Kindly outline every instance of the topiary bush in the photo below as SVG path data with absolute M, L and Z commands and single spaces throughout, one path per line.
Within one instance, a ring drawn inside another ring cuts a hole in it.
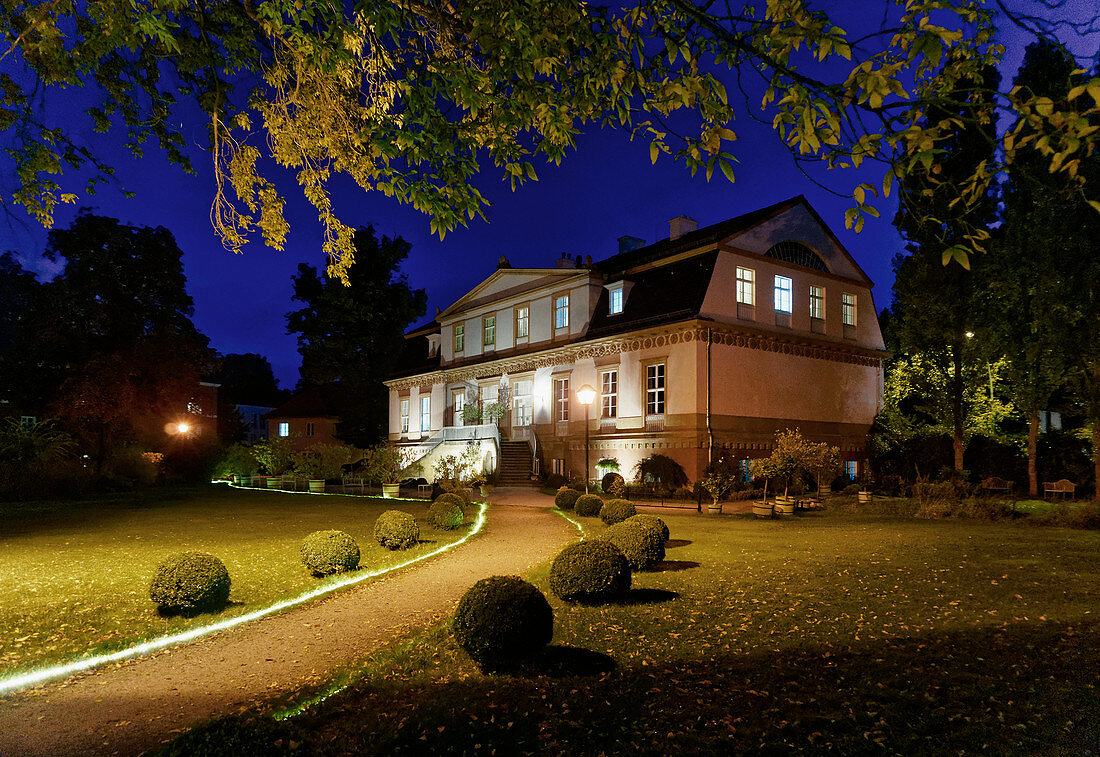
M 464 522 L 464 514 L 460 499 L 452 494 L 443 494 L 429 507 L 428 517 L 431 524 L 438 528 L 445 530 L 451 530 L 461 527 Z
M 642 522 L 622 523 L 610 527 L 604 533 L 602 537 L 618 548 L 624 555 L 634 570 L 644 570 L 652 567 L 663 560 L 665 556 L 664 540 L 661 531 L 657 526 Z
M 316 576 L 323 576 L 357 569 L 360 559 L 360 550 L 354 539 L 346 533 L 338 530 L 324 530 L 310 533 L 303 541 L 300 547 L 301 561 Z
M 214 555 L 193 551 L 176 555 L 161 563 L 154 574 L 149 589 L 150 598 L 162 612 L 181 614 L 218 610 L 225 606 L 229 596 L 231 585 L 230 577 L 224 564 Z
M 457 605 L 452 628 L 458 644 L 486 671 L 505 669 L 535 655 L 551 640 L 553 632 L 553 612 L 547 600 L 537 588 L 516 576 L 494 576 L 479 581 L 464 594 Z
M 609 541 L 589 540 L 572 544 L 563 549 L 552 563 L 550 575 L 550 586 L 555 595 L 567 602 L 594 603 L 605 602 L 623 595 L 629 590 L 631 582 L 631 572 L 629 563 L 621 551 Z
M 419 527 L 411 514 L 396 510 L 389 510 L 379 516 L 374 527 L 374 536 L 380 545 L 391 550 L 406 549 L 416 544 L 419 540 Z
M 566 510 L 573 509 L 581 494 L 575 490 L 563 486 L 557 492 L 555 496 L 555 504 L 559 509 Z
M 632 502 L 624 499 L 612 499 L 603 504 L 601 508 L 598 512 L 600 519 L 605 523 L 609 525 L 620 523 L 637 514 L 635 506 Z
M 604 500 L 597 495 L 591 494 L 583 494 L 578 497 L 574 506 L 576 514 L 583 517 L 596 517 L 600 512 L 604 504 Z
M 664 542 L 668 541 L 670 537 L 669 529 L 667 525 L 662 519 L 655 515 L 649 514 L 636 514 L 623 522 L 637 522 L 650 524 L 660 529 L 662 534 L 662 538 Z
M 622 475 L 613 471 L 605 474 L 601 480 L 601 490 L 606 494 L 611 492 L 616 485 L 625 487 L 625 481 Z
M 447 502 L 455 504 L 465 512 L 466 507 L 470 504 L 468 497 L 465 499 L 457 493 L 451 492 L 443 492 L 433 499 L 436 503 L 443 502 Z

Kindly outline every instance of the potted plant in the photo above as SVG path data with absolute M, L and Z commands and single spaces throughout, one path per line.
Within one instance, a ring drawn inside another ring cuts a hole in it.
M 483 413 L 483 417 L 486 422 L 493 423 L 498 423 L 507 414 L 507 407 L 502 403 L 496 401 L 485 406 Z
M 421 466 L 417 463 L 406 461 L 406 453 L 396 446 L 391 444 L 380 444 L 372 449 L 369 454 L 367 466 L 371 480 L 381 483 L 384 498 L 396 498 L 400 496 L 400 481 L 404 478 L 412 477 L 419 474 Z
M 359 458 L 362 453 L 353 447 L 341 444 L 327 444 L 323 443 L 312 446 L 298 455 L 295 465 L 295 472 L 308 480 L 309 491 L 315 493 L 324 493 L 327 480 L 339 478 L 344 466 Z
M 808 444 L 804 462 L 806 468 L 815 478 L 817 485 L 817 496 L 807 500 L 807 504 L 810 508 L 821 507 L 825 492 L 824 481 L 826 477 L 830 478 L 835 477 L 841 466 L 839 448 L 823 442 L 816 444 Z
M 712 497 L 712 501 L 708 506 L 708 514 L 721 514 L 720 498 L 728 492 L 737 482 L 739 478 L 739 472 L 724 459 L 708 467 L 708 470 L 699 483 Z
M 267 488 L 277 489 L 283 485 L 283 475 L 289 471 L 293 465 L 295 457 L 293 447 L 289 437 L 276 437 L 271 439 L 257 443 L 253 448 L 254 455 L 259 463 L 269 475 L 266 481 Z
M 864 487 L 857 492 L 858 504 L 870 504 L 873 500 L 873 492 Z
M 482 409 L 476 404 L 465 404 L 462 409 L 461 416 L 463 423 L 467 425 L 476 425 L 482 423 Z

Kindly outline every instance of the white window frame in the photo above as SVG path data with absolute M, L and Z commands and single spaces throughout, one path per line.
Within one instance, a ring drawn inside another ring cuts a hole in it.
M 555 298 L 554 311 L 554 325 L 555 329 L 569 328 L 569 294 L 564 295 L 560 295 Z
M 570 412 L 570 377 L 554 378 L 554 419 L 558 422 L 564 422 L 569 420 Z
M 609 316 L 623 313 L 624 297 L 623 287 L 617 287 L 609 290 Z
M 410 401 L 408 398 L 400 400 L 400 433 L 408 433 L 410 416 L 409 417 Z
M 454 327 L 454 336 L 453 345 L 455 354 L 464 352 L 465 332 L 464 324 L 456 324 Z
M 613 419 L 617 417 L 618 373 L 618 369 L 602 370 L 600 376 L 601 398 L 601 418 L 609 418 Z
M 857 315 L 857 294 L 845 292 L 841 296 L 841 320 L 843 325 L 852 327 L 856 326 Z
M 462 416 L 465 404 L 466 392 L 464 388 L 452 390 L 452 399 L 453 417 L 452 422 L 454 427 L 462 427 L 464 423 Z
M 515 319 L 516 339 L 525 339 L 529 337 L 529 306 L 518 306 L 515 310 Z
M 754 269 L 738 266 L 736 270 L 736 287 L 737 303 L 742 305 L 755 306 L 755 273 Z
M 667 379 L 666 364 L 663 362 L 646 365 L 645 402 L 646 416 L 663 416 L 666 411 L 666 393 Z
M 774 308 L 776 313 L 785 313 L 789 314 L 793 312 L 793 280 L 789 277 L 776 274 L 774 278 Z
M 809 313 L 811 318 L 815 318 L 821 320 L 825 320 L 825 300 L 826 292 L 825 287 L 816 285 L 810 285 L 809 290 Z
M 420 432 L 423 434 L 430 432 L 430 426 L 431 402 L 430 395 L 422 395 L 420 398 Z
M 279 422 L 277 428 L 277 432 L 278 436 L 283 437 L 288 437 L 290 432 L 290 426 L 289 422 Z
M 492 315 L 483 317 L 483 347 L 495 347 L 495 336 L 496 316 Z

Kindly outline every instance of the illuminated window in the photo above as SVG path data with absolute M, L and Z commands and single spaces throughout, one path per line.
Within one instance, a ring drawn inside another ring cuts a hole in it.
M 569 324 L 569 299 L 568 295 L 563 295 L 555 298 L 555 328 L 566 328 Z
M 825 319 L 825 291 L 824 287 L 811 285 L 809 298 L 810 314 L 810 318 Z
M 532 400 L 533 382 L 529 380 L 513 382 L 513 414 L 512 418 L 513 426 L 531 426 L 533 419 L 533 404 Z
M 569 392 L 569 377 L 554 380 L 555 419 L 558 421 L 569 421 L 569 405 L 570 401 Z
M 623 309 L 623 290 L 620 288 L 609 290 L 609 314 L 613 315 L 622 313 Z
M 601 418 L 613 418 L 617 417 L 617 370 L 601 371 Z
M 844 462 L 845 470 L 845 474 L 849 479 L 856 480 L 858 477 L 858 462 L 853 460 L 849 460 Z
M 37 423 L 36 416 L 20 416 L 20 426 L 23 428 L 29 428 L 34 427 Z
M 495 316 L 484 316 L 484 334 L 483 345 L 486 347 L 491 347 L 495 345 Z
M 280 422 L 278 425 L 278 436 L 283 437 L 288 437 L 290 432 L 289 422 Z
M 552 461 L 553 473 L 564 476 L 566 471 L 565 462 L 564 458 L 554 458 Z
M 454 326 L 454 352 L 459 353 L 464 352 L 465 331 L 464 324 L 458 324 Z
M 430 394 L 429 396 L 420 397 L 420 430 L 423 434 L 430 430 Z
M 409 414 L 410 408 L 408 399 L 403 399 L 400 403 L 400 431 L 406 434 L 409 430 Z
M 755 302 L 755 274 L 754 270 L 742 267 L 737 267 L 737 303 L 743 305 L 754 306 Z
M 793 285 L 792 280 L 788 277 L 776 275 L 775 279 L 774 302 L 775 311 L 779 313 L 791 313 L 793 310 Z
M 846 326 L 850 326 L 854 327 L 856 324 L 856 295 L 849 293 L 843 293 L 841 299 L 842 311 L 841 309 L 842 323 Z
M 526 306 L 516 307 L 515 314 L 515 331 L 517 339 L 527 338 L 529 334 L 529 308 Z
M 646 415 L 661 415 L 665 413 L 665 364 L 649 365 L 646 370 Z

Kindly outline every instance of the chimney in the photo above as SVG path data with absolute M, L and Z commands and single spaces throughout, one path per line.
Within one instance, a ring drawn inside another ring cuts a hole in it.
M 678 238 L 695 230 L 698 226 L 697 221 L 685 215 L 681 215 L 674 218 L 669 221 L 670 231 L 670 241 Z
M 618 238 L 619 252 L 621 254 L 635 250 L 645 246 L 645 240 L 640 238 L 628 235 L 625 235 Z
M 561 258 L 555 262 L 555 267 L 559 269 L 567 269 L 576 267 L 576 262 L 568 254 L 563 254 Z

